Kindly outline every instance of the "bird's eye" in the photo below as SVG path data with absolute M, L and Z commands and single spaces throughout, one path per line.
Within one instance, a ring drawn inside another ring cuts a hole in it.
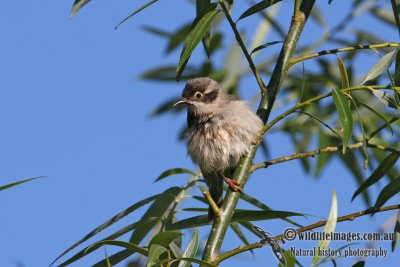
M 196 92 L 195 95 L 196 98 L 199 99 L 201 98 L 203 94 L 199 92 Z

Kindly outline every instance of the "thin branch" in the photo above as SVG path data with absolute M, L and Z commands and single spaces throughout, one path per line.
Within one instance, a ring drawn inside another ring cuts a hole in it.
M 375 207 L 354 213 L 343 216 L 337 218 L 337 222 L 349 221 L 353 221 L 355 218 L 363 216 L 370 214 L 373 214 L 381 212 L 400 209 L 400 204 L 396 205 L 381 207 Z M 262 247 L 264 245 L 258 242 L 244 246 L 242 246 L 232 250 L 220 255 L 218 263 L 231 257 L 242 252 Z M 297 234 L 321 227 L 325 225 L 327 221 L 323 220 L 316 223 L 300 228 L 296 230 L 296 234 Z M 277 240 L 280 240 L 284 238 L 284 234 L 273 237 Z
M 298 41 L 308 17 L 316 0 L 303 0 L 299 9 L 298 15 L 293 17 L 291 25 L 276 64 L 272 75 L 267 87 L 266 93 L 262 94 L 260 103 L 257 112 L 265 124 L 268 119 L 277 95 L 282 84 L 287 74 L 289 61 L 293 54 Z M 221 213 L 219 217 L 215 218 L 207 243 L 204 250 L 202 259 L 209 262 L 218 262 L 219 252 L 227 230 L 240 197 L 240 192 L 227 191 L 222 207 L 220 209 Z M 249 152 L 246 156 L 242 157 L 234 173 L 233 178 L 244 187 L 248 179 L 250 172 L 250 168 L 258 148 L 258 144 L 251 146 Z M 218 1 L 221 5 L 225 14 L 229 21 L 230 16 L 222 0 Z M 253 60 L 244 53 L 250 65 Z M 230 18 L 230 25 L 236 27 Z M 236 37 L 240 36 L 236 29 L 235 34 Z M 243 50 L 244 44 L 239 44 Z M 259 83 L 261 91 L 263 85 Z
M 211 207 L 215 215 L 215 216 L 219 216 L 220 215 L 220 211 L 218 206 L 213 199 L 208 191 L 202 191 L 203 194 L 206 199 Z
M 242 51 L 245 56 L 250 68 L 253 73 L 258 84 L 260 88 L 262 95 L 265 95 L 267 90 L 265 85 L 248 51 L 243 41 L 234 21 L 233 21 L 225 4 L 223 0 L 220 0 L 219 3 L 225 16 L 227 19 L 235 35 L 235 37 Z
M 343 52 L 356 50 L 363 49 L 374 49 L 392 47 L 400 47 L 400 43 L 394 42 L 390 42 L 386 43 L 370 45 L 356 45 L 354 46 L 335 49 L 329 50 L 323 50 L 319 52 L 306 55 L 305 55 L 291 59 L 290 63 L 290 67 L 302 61 L 328 54 L 335 54 L 339 52 Z
M 255 170 L 268 167 L 272 165 L 289 161 L 301 158 L 315 157 L 315 156 L 320 154 L 334 152 L 342 150 L 342 146 L 330 146 L 328 147 L 322 148 L 315 150 L 307 152 L 301 153 L 295 153 L 291 155 L 280 157 L 275 159 L 252 165 L 250 172 L 254 172 Z M 367 143 L 368 147 L 384 151 L 389 151 L 393 153 L 397 153 L 400 154 L 400 150 L 395 148 L 382 146 L 382 145 Z M 363 142 L 357 142 L 359 143 L 347 145 L 347 148 L 351 150 L 357 150 L 363 146 Z
M 273 126 L 281 120 L 298 110 L 313 103 L 325 98 L 331 96 L 331 92 L 321 95 L 315 97 L 300 103 L 289 109 L 275 118 L 270 122 L 263 127 L 263 133 L 267 132 Z M 347 88 L 340 90 L 343 92 L 355 91 L 360 90 L 370 90 L 385 89 L 389 89 L 393 90 L 400 91 L 400 87 L 382 86 L 370 86 L 358 85 L 360 86 L 356 86 Z

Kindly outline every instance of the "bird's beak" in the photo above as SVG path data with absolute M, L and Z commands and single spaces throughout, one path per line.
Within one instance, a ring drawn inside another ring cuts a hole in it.
M 186 98 L 183 97 L 172 106 L 175 107 L 183 104 L 187 104 L 188 103 Z

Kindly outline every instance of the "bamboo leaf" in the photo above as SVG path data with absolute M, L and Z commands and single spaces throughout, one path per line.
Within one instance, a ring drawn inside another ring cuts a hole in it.
M 152 244 L 149 249 L 148 260 L 146 266 L 146 267 L 150 267 L 155 265 L 158 263 L 159 259 L 160 256 L 164 253 L 168 251 L 167 249 L 162 246 L 156 244 Z
M 400 211 L 398 211 L 397 216 L 397 218 L 396 223 L 394 229 L 394 237 L 392 241 L 391 248 L 392 246 L 392 252 L 394 252 L 400 239 Z
M 251 55 L 256 52 L 263 49 L 268 47 L 279 43 L 283 43 L 283 41 L 272 41 L 274 42 L 269 42 L 256 47 L 257 48 L 255 48 L 250 52 L 250 56 Z
M 342 82 L 342 89 L 350 87 L 349 79 L 348 76 L 346 68 L 341 58 L 341 57 L 336 54 L 338 66 L 339 69 Z
M 201 264 L 199 265 L 202 266 L 213 267 L 217 267 L 217 266 L 206 261 L 197 259 L 196 258 L 186 257 L 181 257 L 183 258 L 179 258 L 172 261 L 174 262 L 177 261 L 181 261 L 181 262 L 185 261 L 189 263 L 188 267 L 189 265 L 190 267 L 190 262 Z
M 245 235 L 240 227 L 240 224 L 236 223 L 231 223 L 229 226 L 238 237 L 245 245 L 249 245 L 250 244 Z M 253 249 L 249 251 L 254 255 Z
M 185 258 L 193 258 L 196 256 L 198 248 L 199 238 L 198 233 L 198 229 L 195 229 L 195 230 L 186 250 L 185 251 L 182 257 Z M 190 261 L 180 261 L 178 267 L 190 267 Z
M 173 168 L 168 170 L 167 170 L 160 174 L 158 178 L 154 181 L 156 182 L 161 180 L 169 176 L 177 174 L 189 174 L 193 176 L 197 175 L 193 172 L 187 169 L 181 168 Z
M 391 132 L 392 137 L 394 133 L 393 130 L 393 129 L 389 121 L 381 114 L 376 110 L 374 109 L 364 102 L 358 99 L 356 99 L 357 103 L 361 104 L 361 105 L 375 114 L 383 120 L 386 124 L 390 130 Z
M 362 84 L 366 83 L 366 82 L 376 78 L 384 72 L 391 66 L 393 62 L 396 57 L 398 50 L 395 50 L 388 53 L 381 58 L 369 71 L 364 79 L 361 83 Z
M 392 181 L 387 185 L 383 188 L 379 195 L 375 204 L 375 207 L 380 207 L 384 205 L 387 201 L 388 200 L 395 195 L 400 192 L 400 176 Z
M 183 188 L 173 187 L 166 190 L 160 195 L 157 198 L 142 217 L 141 220 L 144 220 L 152 217 L 156 217 L 161 218 L 165 213 L 173 202 L 174 202 L 176 198 L 182 190 Z M 150 225 L 145 225 L 136 228 L 136 229 L 131 236 L 129 241 L 135 244 L 139 244 L 154 226 L 149 224 Z
M 346 151 L 346 149 L 352 135 L 353 129 L 353 119 L 351 111 L 346 98 L 344 94 L 341 91 L 337 90 L 332 90 L 333 100 L 334 98 L 334 103 L 338 111 L 340 120 L 343 128 L 343 155 Z
M 237 222 L 256 221 L 263 220 L 280 219 L 289 217 L 294 216 L 304 216 L 303 214 L 291 212 L 281 211 L 272 211 L 268 210 L 266 211 L 244 210 L 236 210 L 232 218 L 231 222 Z M 191 228 L 210 224 L 209 220 L 207 215 L 200 215 L 181 220 L 175 223 L 171 224 L 167 226 L 167 230 L 178 230 Z
M 92 250 L 94 250 L 105 245 L 111 245 L 120 247 L 125 248 L 133 252 L 136 252 L 141 254 L 145 256 L 147 256 L 149 253 L 146 249 L 131 243 L 126 242 L 122 241 L 112 240 L 104 240 L 95 243 L 87 248 L 87 251 Z
M 352 201 L 362 192 L 370 186 L 374 184 L 380 180 L 383 176 L 387 174 L 387 173 L 396 162 L 399 158 L 400 154 L 395 153 L 391 153 L 385 158 L 375 170 L 356 191 L 353 195 L 352 197 Z
M 337 198 L 335 190 L 334 190 L 332 194 L 332 200 L 331 207 L 328 219 L 324 229 L 324 233 L 331 234 L 334 232 L 336 226 L 337 218 L 338 211 L 336 210 L 338 209 L 337 202 Z M 330 241 L 329 239 L 325 240 L 320 240 L 318 243 L 317 250 L 321 250 L 324 251 L 328 248 Z M 321 256 L 317 253 L 313 258 L 312 261 L 312 265 L 316 264 L 318 260 Z
M 118 237 L 145 224 L 150 224 L 154 225 L 161 219 L 159 218 L 150 218 L 148 219 L 139 221 L 128 225 L 99 241 L 114 240 Z M 60 264 L 59 263 L 58 267 L 62 267 L 67 266 L 85 256 L 93 252 L 100 247 L 89 249 L 90 246 L 88 246 L 76 253 L 71 257 Z
M 236 23 L 240 20 L 247 17 L 252 15 L 265 9 L 281 1 L 282 0 L 265 0 L 256 4 L 249 8 L 244 12 L 242 13 Z
M 0 187 L 0 191 L 5 190 L 5 189 L 13 187 L 27 182 L 41 178 L 46 178 L 46 176 L 38 176 L 40 177 L 36 177 L 23 180 L 9 184 L 1 186 Z
M 90 0 L 75 0 L 75 1 L 71 10 L 70 15 L 71 17 L 75 16 L 78 11 L 84 6 L 90 2 Z
M 181 237 L 183 234 L 181 232 L 175 231 L 165 231 L 157 234 L 153 237 L 149 243 L 149 247 L 150 246 L 153 244 L 161 245 L 162 246 L 167 248 L 171 242 L 172 243 L 176 238 Z
M 126 209 L 112 217 L 112 218 L 108 220 L 99 226 L 97 227 L 84 237 L 71 246 L 66 250 L 59 255 L 50 265 L 52 265 L 59 259 L 67 253 L 76 247 L 103 230 L 121 219 L 134 211 L 139 208 L 158 198 L 158 197 L 163 194 L 157 194 L 145 199 L 138 202 L 132 205 Z
M 199 43 L 207 33 L 212 22 L 219 12 L 219 10 L 211 10 L 199 19 L 193 29 L 189 34 L 187 38 L 181 54 L 177 69 L 176 68 L 177 78 L 179 81 L 180 75 L 183 71 L 184 67 L 186 66 L 187 62 L 193 51 Z
M 129 15 L 115 26 L 115 30 L 116 29 L 122 24 L 132 17 L 140 12 L 149 6 L 153 4 L 159 0 L 152 0 L 147 3 L 143 5 L 139 8 Z

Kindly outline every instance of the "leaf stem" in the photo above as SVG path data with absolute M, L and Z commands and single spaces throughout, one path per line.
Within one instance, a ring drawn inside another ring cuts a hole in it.
M 337 218 L 337 222 L 352 221 L 356 218 L 370 214 L 373 214 L 393 210 L 400 210 L 400 204 L 396 205 L 381 207 L 375 207 L 343 216 Z M 219 256 L 219 261 L 218 263 L 240 253 L 257 248 L 261 248 L 264 244 L 258 242 L 248 245 L 242 246 L 224 253 Z M 326 220 L 322 220 L 316 223 L 297 229 L 295 233 L 297 234 L 321 227 L 325 225 L 327 221 Z M 276 240 L 280 240 L 284 238 L 283 233 L 274 237 Z

